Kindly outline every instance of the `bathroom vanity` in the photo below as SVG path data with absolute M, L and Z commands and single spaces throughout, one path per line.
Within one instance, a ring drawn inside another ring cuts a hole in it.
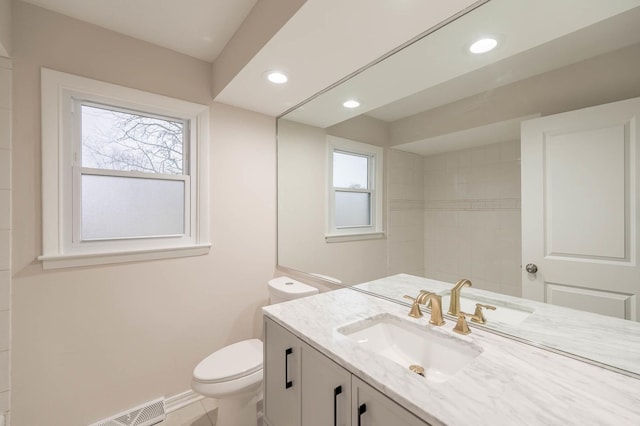
M 637 379 L 546 350 L 521 343 L 475 326 L 466 337 L 452 332 L 455 322 L 449 318 L 443 326 L 429 325 L 429 315 L 416 319 L 408 316 L 408 307 L 351 289 L 343 289 L 263 308 L 265 327 L 265 378 L 264 421 L 269 426 L 304 425 L 395 425 L 541 424 L 576 425 L 599 424 L 640 424 L 640 383 Z
M 463 289 L 460 295 L 460 307 L 462 311 L 472 314 L 476 308 L 476 303 L 493 306 L 494 310 L 483 309 L 486 322 L 482 327 L 519 340 L 532 343 L 598 364 L 604 367 L 621 371 L 640 378 L 640 323 L 603 315 L 567 308 L 560 306 L 478 289 L 472 286 Z M 416 295 L 423 289 L 443 296 L 443 309 L 446 313 L 449 302 L 452 284 L 436 280 L 404 274 L 398 274 L 357 285 L 354 288 L 399 302 L 406 302 L 404 295 Z
M 366 414 L 370 424 L 389 424 L 394 423 L 408 426 L 425 424 L 421 420 L 396 403 L 361 380 L 339 364 L 333 361 L 279 324 L 269 319 L 265 319 L 265 331 L 269 342 L 265 351 L 265 365 L 269 366 L 265 371 L 265 418 L 269 425 L 335 425 L 360 424 Z

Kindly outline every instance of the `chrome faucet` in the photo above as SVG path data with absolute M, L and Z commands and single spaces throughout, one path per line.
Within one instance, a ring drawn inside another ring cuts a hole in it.
M 471 281 L 467 279 L 460 279 L 455 285 L 451 291 L 450 296 L 450 301 L 448 313 L 449 314 L 457 317 L 460 312 L 460 294 L 462 287 L 471 287 L 472 285 Z
M 430 323 L 437 326 L 442 326 L 445 322 L 442 316 L 442 297 L 434 293 L 429 292 L 424 290 L 421 290 L 415 301 L 416 304 L 425 304 L 430 301 L 431 303 L 431 312 Z

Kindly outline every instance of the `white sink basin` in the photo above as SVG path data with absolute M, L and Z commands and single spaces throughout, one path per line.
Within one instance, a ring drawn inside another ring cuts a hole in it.
M 533 313 L 533 310 L 525 307 L 513 305 L 508 305 L 499 301 L 474 297 L 472 298 L 461 295 L 460 300 L 460 310 L 466 313 L 474 314 L 476 307 L 476 303 L 494 306 L 496 310 L 483 309 L 483 314 L 486 320 L 486 324 L 499 323 L 511 325 L 518 325 Z M 450 298 L 450 294 L 442 295 L 442 308 L 443 312 L 447 312 L 449 308 Z
M 341 327 L 337 331 L 358 343 L 363 348 L 375 354 L 388 358 L 406 368 L 416 365 L 424 368 L 424 376 L 427 380 L 435 382 L 444 382 L 465 366 L 481 353 L 482 349 L 475 344 L 425 326 L 410 322 L 389 314 L 381 314 L 376 316 Z

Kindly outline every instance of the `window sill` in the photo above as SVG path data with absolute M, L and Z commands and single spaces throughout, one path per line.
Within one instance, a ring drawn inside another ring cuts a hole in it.
M 48 270 L 99 265 L 164 259 L 204 255 L 209 252 L 211 244 L 201 244 L 182 247 L 176 247 L 156 249 L 111 252 L 93 253 L 89 253 L 66 255 L 47 255 L 39 256 L 38 260 L 42 262 L 42 266 L 44 270 Z
M 373 233 L 352 234 L 330 235 L 326 235 L 325 238 L 326 243 L 334 243 L 354 241 L 358 241 L 380 239 L 386 238 L 384 232 L 371 232 Z

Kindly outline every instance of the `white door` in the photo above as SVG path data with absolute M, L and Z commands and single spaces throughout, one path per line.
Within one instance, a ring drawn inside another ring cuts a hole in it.
M 638 209 L 638 196 L 640 192 L 639 165 L 639 137 L 640 98 L 628 100 L 530 120 L 522 123 L 522 283 L 523 297 L 531 299 L 636 321 L 640 320 L 636 304 L 640 293 L 639 236 L 640 213 Z

